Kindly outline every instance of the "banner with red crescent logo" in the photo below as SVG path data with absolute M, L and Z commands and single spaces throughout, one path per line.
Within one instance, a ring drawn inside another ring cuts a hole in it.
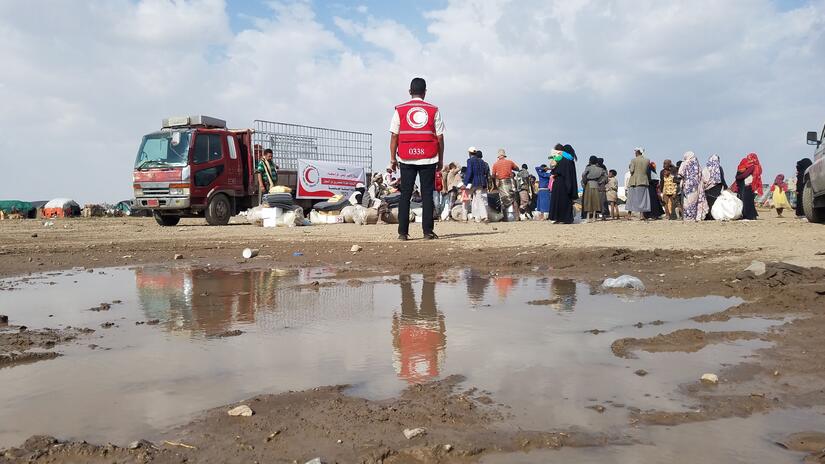
M 298 176 L 296 195 L 296 199 L 328 199 L 335 195 L 340 194 L 347 196 L 352 193 L 359 182 L 366 184 L 366 173 L 364 168 L 327 162 L 298 159 Z

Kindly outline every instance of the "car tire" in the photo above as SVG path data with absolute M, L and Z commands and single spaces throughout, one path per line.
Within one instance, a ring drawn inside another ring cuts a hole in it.
M 158 225 L 166 227 L 174 226 L 178 224 L 180 220 L 180 216 L 168 215 L 164 215 L 156 211 L 153 212 L 153 216 Z
M 206 220 L 209 225 L 227 225 L 232 215 L 232 207 L 228 197 L 223 194 L 215 194 L 209 202 L 205 212 L 205 216 Z
M 817 208 L 814 204 L 814 194 L 810 179 L 806 179 L 804 187 L 802 200 L 803 204 L 803 208 L 805 215 L 809 222 L 814 223 L 825 223 L 825 208 Z

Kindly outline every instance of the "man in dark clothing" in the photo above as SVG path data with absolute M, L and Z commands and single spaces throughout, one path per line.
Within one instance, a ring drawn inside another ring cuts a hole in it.
M 423 216 L 422 224 L 425 239 L 435 239 L 439 237 L 434 233 L 434 203 L 433 194 L 435 183 L 435 173 L 442 168 L 444 147 L 444 125 L 438 108 L 434 105 L 424 102 L 426 91 L 426 81 L 421 78 L 415 78 L 411 81 L 409 92 L 411 100 L 396 107 L 391 120 L 390 160 L 393 172 L 400 163 L 401 183 L 401 196 L 399 206 L 399 240 L 409 240 L 409 221 L 410 203 L 417 175 L 420 179 Z

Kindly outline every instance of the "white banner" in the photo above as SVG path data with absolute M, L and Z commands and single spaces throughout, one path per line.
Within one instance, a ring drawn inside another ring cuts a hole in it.
M 356 184 L 360 182 L 366 184 L 365 179 L 366 174 L 364 168 L 327 162 L 299 159 L 298 163 L 296 199 L 327 199 L 335 195 L 340 194 L 347 196 L 355 190 Z

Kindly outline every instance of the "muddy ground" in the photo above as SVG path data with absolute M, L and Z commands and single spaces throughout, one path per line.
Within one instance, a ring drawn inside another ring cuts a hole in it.
M 468 266 L 491 272 L 543 273 L 597 282 L 608 276 L 630 274 L 640 277 L 650 293 L 672 297 L 739 296 L 745 302 L 719 313 L 694 318 L 700 323 L 749 316 L 784 319 L 785 323 L 766 332 L 683 330 L 641 339 L 622 339 L 612 342 L 615 355 L 630 358 L 636 352 L 691 351 L 735 339 L 760 339 L 773 343 L 745 363 L 721 369 L 717 385 L 696 381 L 678 387 L 693 403 L 688 412 L 632 410 L 628 427 L 673 425 L 731 417 L 744 417 L 777 409 L 825 406 L 825 269 L 825 228 L 798 220 L 769 218 L 754 222 L 685 224 L 665 222 L 614 222 L 566 226 L 537 223 L 493 224 L 437 224 L 442 240 L 397 242 L 394 227 L 345 225 L 269 230 L 242 224 L 216 228 L 189 220 L 174 228 L 160 228 L 150 219 L 61 220 L 46 228 L 38 221 L 0 221 L 0 276 L 9 278 L 0 285 L 0 298 L 29 274 L 78 267 L 92 269 L 113 266 L 171 263 L 249 268 L 283 268 L 325 264 L 339 265 L 341 279 Z M 565 430 L 521 431 L 498 427 L 507 409 L 450 377 L 439 382 L 410 388 L 396 399 L 374 402 L 347 396 L 339 386 L 253 398 L 246 402 L 256 413 L 250 418 L 229 417 L 226 412 L 232 405 L 205 412 L 202 418 L 170 432 L 165 443 L 137 443 L 134 449 L 61 442 L 49 437 L 35 437 L 18 447 L 0 452 L 0 462 L 292 462 L 314 458 L 302 452 L 312 442 L 325 462 L 474 462 L 487 453 L 576 445 L 592 446 L 623 442 L 623 437 L 594 436 Z M 20 356 L 46 356 L 52 346 L 82 337 L 84 327 L 53 333 L 22 330 L 12 321 L 0 329 L 0 362 L 11 367 Z M 823 450 L 807 441 L 808 462 L 825 462 Z M 244 247 L 260 248 L 259 257 L 244 261 L 239 254 Z M 401 431 L 418 426 L 428 432 L 408 441 Z M 744 272 L 754 259 L 766 262 L 765 272 Z M 790 448 L 802 433 L 825 432 L 825 426 L 819 431 L 788 430 Z M 354 243 L 364 248 L 352 253 Z

